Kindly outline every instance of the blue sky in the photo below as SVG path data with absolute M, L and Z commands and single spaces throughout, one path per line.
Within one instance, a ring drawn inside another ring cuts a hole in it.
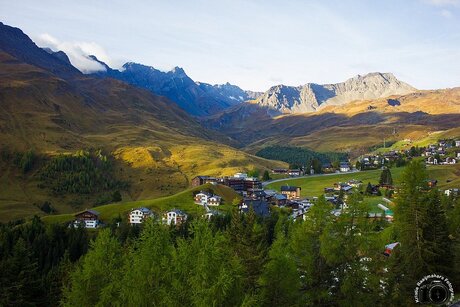
M 392 72 L 399 78 L 420 89 L 428 89 L 460 86 L 460 0 L 396 0 L 368 1 L 361 0 L 321 1 L 218 0 L 114 1 L 0 0 L 0 21 L 20 28 L 41 46 L 48 46 L 68 52 L 74 64 L 82 70 L 89 71 L 100 68 L 83 55 L 93 53 L 116 68 L 128 60 L 167 70 L 175 66 L 183 67 L 189 76 L 195 80 L 214 84 L 228 82 L 246 89 L 263 91 L 276 84 L 299 85 L 309 82 L 324 83 L 339 82 L 358 74 L 377 71 Z

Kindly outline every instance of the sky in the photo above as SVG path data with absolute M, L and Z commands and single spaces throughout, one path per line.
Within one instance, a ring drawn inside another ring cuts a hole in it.
M 92 53 L 115 69 L 128 61 L 137 62 L 167 71 L 175 66 L 182 67 L 193 80 L 215 84 L 230 82 L 248 90 L 264 91 L 276 84 L 300 85 L 310 82 L 322 84 L 340 82 L 356 75 L 372 72 L 392 72 L 400 79 L 420 89 L 430 89 L 460 86 L 460 0 L 328 0 L 324 1 L 224 0 L 179 0 L 157 1 L 81 0 L 77 1 L 55 0 L 0 0 L 0 22 L 20 28 L 40 46 L 65 51 L 75 66 L 85 73 L 101 69 L 99 65 L 87 58 Z

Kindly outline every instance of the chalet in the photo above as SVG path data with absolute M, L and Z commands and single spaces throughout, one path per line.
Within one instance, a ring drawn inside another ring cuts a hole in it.
M 349 181 L 348 180 L 347 184 L 352 187 L 359 188 L 361 185 L 362 187 L 362 182 L 361 180 L 357 180 L 353 179 Z
M 140 207 L 142 208 L 132 209 L 130 212 L 128 216 L 129 220 L 130 225 L 138 224 L 142 224 L 147 218 L 150 218 L 154 216 L 153 212 L 149 209 L 144 207 Z
M 286 195 L 282 194 L 274 194 L 273 196 L 269 198 L 270 202 L 276 205 L 281 207 L 286 205 L 287 201 L 288 200 Z
M 264 190 L 265 189 L 259 188 L 249 188 L 247 191 L 247 196 L 251 198 L 257 199 L 258 198 L 266 198 L 267 196 L 267 195 Z
M 340 165 L 340 172 L 349 172 L 351 169 L 350 164 L 347 162 L 341 162 Z
M 427 182 L 429 187 L 431 188 L 436 186 L 438 182 L 437 180 L 428 180 Z
M 460 140 L 456 140 L 455 142 L 455 146 L 458 147 L 460 147 Z
M 247 173 L 237 173 L 232 177 L 236 178 L 240 178 L 244 179 L 248 177 Z
M 194 197 L 194 202 L 197 204 L 202 204 L 200 205 L 206 204 L 208 203 L 208 199 L 213 196 L 209 193 L 201 191 L 202 192 L 197 193 Z
M 323 165 L 322 163 L 322 168 L 323 172 L 328 173 L 335 172 L 335 170 L 331 163 L 324 163 Z
M 177 209 L 173 209 L 163 214 L 163 223 L 164 223 L 168 225 L 174 224 L 172 225 L 180 225 L 187 220 L 187 214 L 186 214 L 182 211 Z
M 291 176 L 300 176 L 302 173 L 303 172 L 299 169 L 292 169 L 288 170 L 288 175 Z
M 214 195 L 210 197 L 209 196 L 207 203 L 208 206 L 219 206 L 221 204 L 221 200 L 222 198 L 220 196 Z
M 223 184 L 231 188 L 237 192 L 243 192 L 245 187 L 245 183 L 244 178 L 232 177 L 226 177 L 225 176 Z
M 289 171 L 286 169 L 273 169 L 272 172 L 274 174 L 285 174 Z
M 217 178 L 213 177 L 205 176 L 197 176 L 192 179 L 192 186 L 195 187 L 205 184 L 210 183 L 215 183 L 218 181 Z
M 262 189 L 262 184 L 257 178 L 253 177 L 246 177 L 244 180 L 244 191 L 254 190 L 255 189 Z
M 300 198 L 301 194 L 301 188 L 300 187 L 292 186 L 281 186 L 281 194 L 287 195 L 286 196 L 288 200 L 293 199 Z
M 443 164 L 456 164 L 457 162 L 455 158 L 447 157 L 446 158 Z
M 460 189 L 456 188 L 451 188 L 453 189 L 448 189 L 444 191 L 444 194 L 447 196 L 451 196 L 451 195 L 456 197 L 460 196 Z
M 79 213 L 75 215 L 75 219 L 74 224 L 75 227 L 82 226 L 85 228 L 97 228 L 100 223 L 99 217 L 100 213 L 94 210 L 86 210 L 84 211 Z
M 324 189 L 324 193 L 332 193 L 336 190 L 332 187 L 325 187 Z
M 267 198 L 269 198 L 275 195 L 276 194 L 278 193 L 274 190 L 264 190 L 264 192 Z
M 259 216 L 264 217 L 268 216 L 270 213 L 269 205 L 266 201 L 259 199 L 256 200 L 252 199 L 244 199 L 241 204 L 239 204 L 238 208 L 241 213 L 248 213 L 251 208 L 254 210 L 255 214 Z

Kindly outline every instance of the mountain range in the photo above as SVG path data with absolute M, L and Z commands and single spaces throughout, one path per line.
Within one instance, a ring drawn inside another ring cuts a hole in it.
M 125 63 L 120 70 L 112 69 L 105 63 L 98 60 L 95 56 L 91 55 L 90 57 L 101 64 L 106 68 L 105 71 L 99 71 L 93 75 L 100 77 L 109 77 L 117 79 L 138 87 L 146 89 L 158 95 L 166 96 L 171 100 L 175 102 L 185 111 L 194 116 L 204 116 L 217 113 L 229 107 L 250 99 L 258 97 L 261 93 L 245 91 L 237 86 L 228 83 L 221 85 L 212 85 L 200 82 L 196 82 L 189 77 L 182 68 L 176 67 L 169 71 L 165 72 L 158 70 L 153 67 L 131 62 Z
M 340 83 L 320 85 L 314 83 L 310 83 L 297 87 L 281 85 L 274 86 L 254 101 L 261 106 L 266 108 L 269 114 L 273 116 L 286 113 L 293 114 L 313 112 L 330 105 L 342 105 L 357 100 L 375 99 L 394 95 L 411 93 L 417 90 L 415 88 L 399 80 L 392 73 L 377 73 L 364 74 L 363 76 L 359 75 Z
M 193 81 L 179 66 L 167 73 L 146 65 L 128 62 L 120 70 L 111 68 L 92 55 L 91 58 L 105 66 L 105 71 L 92 74 L 84 74 L 74 67 L 65 52 L 40 48 L 21 30 L 0 23 L 0 170 L 0 213 L 7 210 L 14 218 L 41 212 L 32 203 L 51 200 L 60 213 L 75 211 L 72 196 L 55 199 L 46 191 L 37 188 L 36 174 L 22 175 L 13 166 L 1 160 L 4 152 L 23 152 L 32 150 L 46 159 L 61 153 L 72 153 L 85 148 L 98 148 L 113 156 L 117 177 L 131 183 L 129 190 L 123 193 L 124 200 L 145 199 L 172 194 L 187 188 L 195 175 L 228 175 L 245 170 L 289 167 L 283 162 L 267 160 L 254 156 L 259 149 L 271 145 L 298 146 L 320 151 L 345 151 L 353 158 L 386 141 L 391 142 L 422 139 L 436 133 L 446 136 L 460 136 L 460 88 L 420 92 L 389 73 L 373 73 L 352 78 L 342 83 L 321 85 L 311 83 L 296 87 L 282 85 L 274 86 L 264 93 L 245 91 L 232 84 L 214 85 Z
M 57 198 L 45 190 L 39 189 L 35 171 L 27 175 L 19 174 L 16 167 L 2 158 L 10 153 L 33 151 L 45 160 L 58 154 L 74 153 L 78 150 L 92 148 L 101 149 L 114 158 L 115 176 L 130 183 L 130 188 L 123 196 L 124 200 L 144 199 L 167 195 L 181 191 L 189 186 L 191 178 L 197 175 L 228 175 L 253 168 L 266 169 L 273 167 L 286 167 L 286 163 L 262 159 L 235 148 L 236 142 L 219 132 L 202 127 L 198 121 L 167 98 L 113 78 L 102 78 L 83 74 L 70 64 L 62 53 L 50 52 L 38 47 L 19 29 L 0 24 L 0 152 L 0 216 L 7 211 L 9 219 L 42 212 L 32 204 L 50 200 L 60 213 L 75 211 L 75 195 Z M 81 206 L 88 206 L 91 200 L 84 200 Z

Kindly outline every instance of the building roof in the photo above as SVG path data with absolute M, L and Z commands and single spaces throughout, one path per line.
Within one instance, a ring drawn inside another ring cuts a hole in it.
M 258 199 L 257 200 L 249 199 L 245 199 L 243 203 L 247 205 L 247 208 L 242 208 L 240 209 L 244 212 L 249 212 L 251 206 L 256 214 L 256 215 L 264 217 L 269 215 L 270 213 L 269 209 L 269 205 L 266 201 Z
M 287 199 L 286 195 L 282 194 L 276 194 L 272 196 L 276 198 L 274 199 L 281 200 L 287 200 Z
M 145 207 L 139 207 L 141 208 L 132 209 L 131 211 L 139 210 L 143 213 L 151 213 L 153 212 L 149 209 Z
M 292 186 L 281 186 L 281 191 L 292 191 L 290 192 L 294 191 L 293 192 L 297 191 L 297 189 L 301 189 L 300 187 Z
M 88 210 L 89 209 L 85 210 L 76 214 L 76 215 L 80 215 L 86 212 L 88 212 L 94 215 L 95 215 L 99 216 L 100 214 L 98 211 L 90 209 Z

